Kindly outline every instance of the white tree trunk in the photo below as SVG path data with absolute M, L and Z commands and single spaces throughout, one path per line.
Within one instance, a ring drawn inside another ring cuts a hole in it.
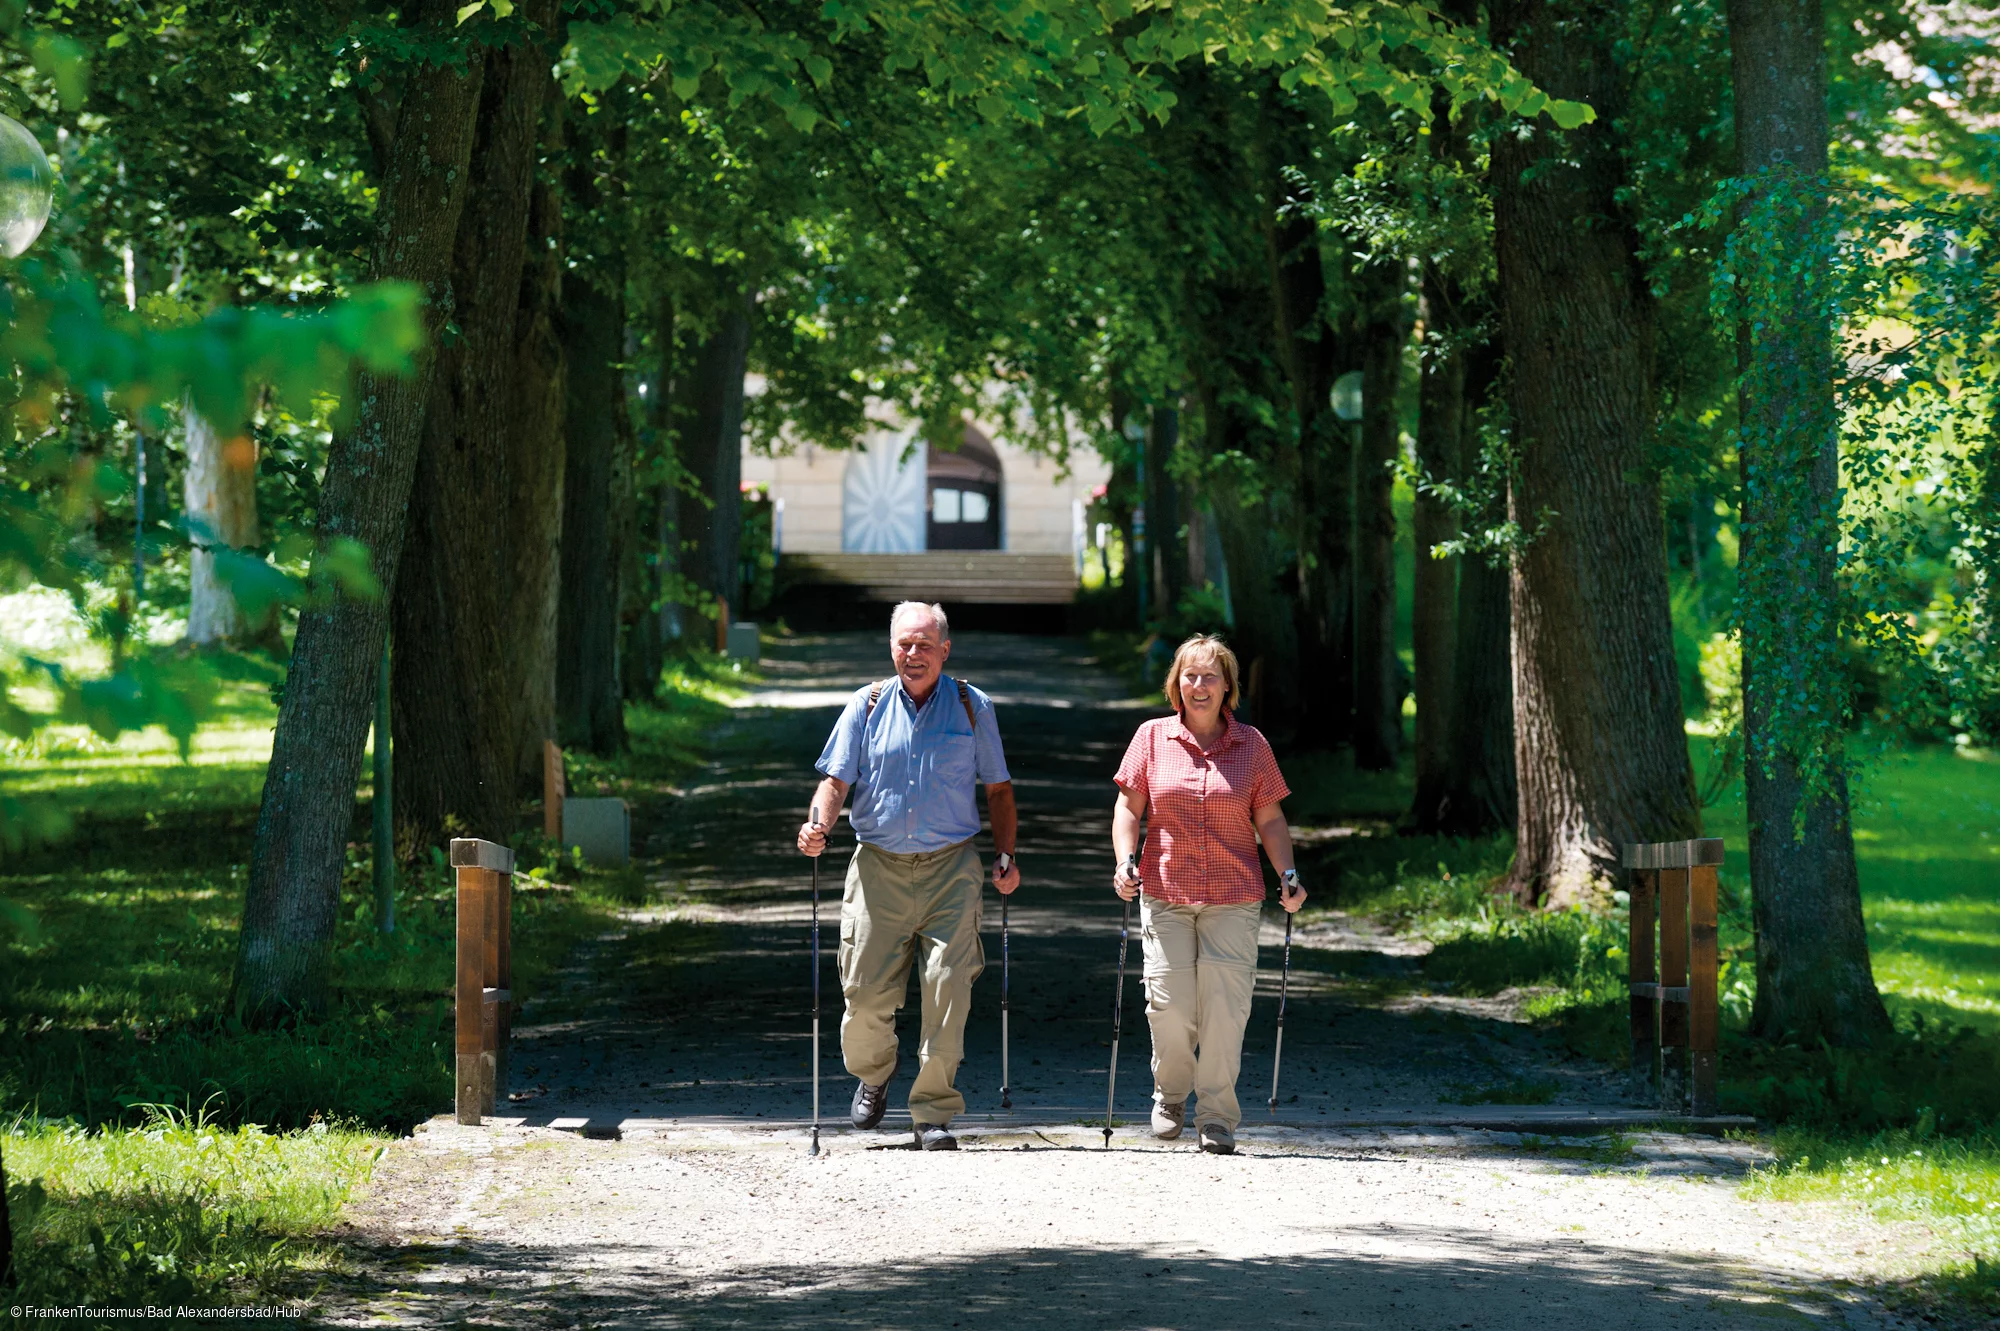
M 211 547 L 244 548 L 258 542 L 258 526 L 255 491 L 255 443 L 248 435 L 222 441 L 209 423 L 194 412 L 191 401 L 183 406 L 186 431 L 185 509 L 192 543 L 189 620 L 185 639 L 190 646 L 205 647 L 245 637 L 252 628 L 227 587 L 218 579 Z

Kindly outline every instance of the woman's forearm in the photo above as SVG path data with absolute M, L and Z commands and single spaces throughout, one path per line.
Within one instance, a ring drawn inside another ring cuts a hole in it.
M 1138 852 L 1141 836 L 1141 813 L 1133 810 L 1126 798 L 1121 796 L 1114 809 L 1113 828 L 1114 853 L 1117 861 L 1122 864 Z
M 1294 851 L 1288 824 L 1282 813 L 1274 807 L 1267 812 L 1263 810 L 1256 823 L 1256 831 L 1270 861 L 1281 876 L 1295 867 Z

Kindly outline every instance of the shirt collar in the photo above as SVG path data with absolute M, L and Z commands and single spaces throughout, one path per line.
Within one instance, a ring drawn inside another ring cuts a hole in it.
M 1178 712 L 1173 716 L 1169 733 L 1175 738 L 1193 746 L 1196 750 L 1212 755 L 1223 751 L 1235 742 L 1238 733 L 1229 709 L 1225 706 L 1220 713 L 1224 726 L 1223 732 L 1212 748 L 1204 750 L 1185 724 L 1182 715 Z
M 917 703 L 905 686 L 900 674 L 893 676 L 894 684 L 906 703 L 910 705 L 913 711 L 919 713 L 928 705 L 935 700 L 948 684 L 952 683 L 951 677 L 941 673 L 936 684 L 923 703 Z

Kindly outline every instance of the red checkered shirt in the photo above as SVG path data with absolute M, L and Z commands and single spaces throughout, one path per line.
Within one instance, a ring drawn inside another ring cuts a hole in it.
M 1119 786 L 1148 800 L 1147 831 L 1141 870 L 1147 894 L 1173 904 L 1240 904 L 1261 901 L 1265 896 L 1253 812 L 1290 795 L 1267 739 L 1252 726 L 1232 719 L 1212 750 L 1203 751 L 1177 715 L 1145 722 L 1133 738 L 1114 780 Z

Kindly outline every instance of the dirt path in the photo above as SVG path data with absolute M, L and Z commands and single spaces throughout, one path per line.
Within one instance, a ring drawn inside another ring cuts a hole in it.
M 1416 948 L 1336 916 L 1295 937 L 1282 1105 L 1266 1115 L 1279 950 L 1266 947 L 1240 1089 L 1250 1116 L 1239 1157 L 1222 1161 L 1140 1135 L 1151 1081 L 1133 946 L 1113 1150 L 1080 1120 L 1102 1119 L 1119 907 L 1106 888 L 1111 769 L 1145 709 L 1064 641 L 961 634 L 952 666 L 996 696 L 1022 811 L 1024 885 L 1011 909 L 1014 1112 L 1000 1112 L 998 900 L 988 892 L 987 959 L 959 1082 L 969 1098 L 957 1156 L 911 1154 L 902 1098 L 914 1068 L 914 997 L 904 1016 L 905 1063 L 881 1132 L 848 1131 L 831 953 L 847 833 L 825 863 L 824 1154 L 804 1154 L 810 1086 L 806 863 L 789 846 L 820 744 L 848 691 L 887 670 L 877 634 L 794 640 L 766 669 L 767 682 L 713 739 L 715 762 L 671 802 L 642 812 L 653 876 L 681 905 L 634 915 L 620 935 L 602 940 L 516 1027 L 513 1111 L 477 1130 L 438 1120 L 393 1152 L 352 1220 L 363 1269 L 328 1288 L 328 1320 L 352 1324 L 771 1326 L 969 1325 L 997 1316 L 1029 1326 L 1709 1327 L 1769 1318 L 1819 1325 L 1894 1325 L 1846 1282 L 1901 1269 L 1924 1236 L 1842 1215 L 1741 1201 L 1732 1183 L 1759 1155 L 1742 1143 L 1602 1130 L 1636 1117 L 1610 1074 L 1567 1057 L 1496 1006 L 1455 1002 L 1415 986 Z M 1442 1104 L 1453 1090 L 1521 1076 L 1557 1081 L 1558 1104 L 1528 1110 Z M 1282 938 L 1274 909 L 1265 942 Z

